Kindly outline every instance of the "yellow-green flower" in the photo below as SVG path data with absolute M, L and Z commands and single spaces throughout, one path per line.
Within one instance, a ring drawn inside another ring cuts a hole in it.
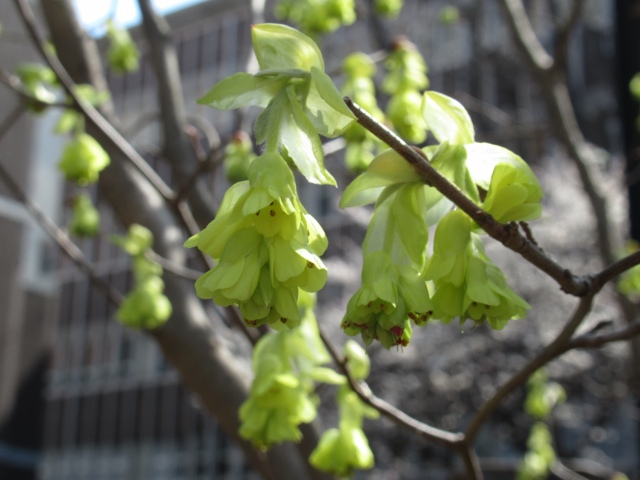
M 297 306 L 298 288 L 312 293 L 324 287 L 327 277 L 326 269 L 319 256 L 327 249 L 327 239 L 320 226 L 306 211 L 298 199 L 293 175 L 282 157 L 274 153 L 266 153 L 253 161 L 249 169 L 249 180 L 235 184 L 226 193 L 217 216 L 203 231 L 189 239 L 184 245 L 198 248 L 218 261 L 216 266 L 196 281 L 196 291 L 201 298 L 212 299 L 220 305 L 238 304 L 247 324 L 255 326 L 265 323 L 293 327 L 301 321 Z
M 325 431 L 309 460 L 313 466 L 323 471 L 342 477 L 351 477 L 356 469 L 371 469 L 374 464 L 374 457 L 366 437 L 361 428 L 332 428 Z

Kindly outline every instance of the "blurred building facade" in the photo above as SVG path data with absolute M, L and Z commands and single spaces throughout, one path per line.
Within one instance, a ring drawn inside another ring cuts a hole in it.
M 3 179 L 0 179 L 0 478 L 21 480 L 33 477 L 41 448 L 43 409 L 42 385 L 47 368 L 56 301 L 57 285 L 54 273 L 55 267 L 54 250 L 42 230 Z M 14 93 L 4 86 L 0 91 L 0 101 L 2 105 L 2 137 L 0 141 L 0 162 L 18 189 L 28 194 L 51 218 L 57 218 L 63 207 L 59 202 L 62 183 L 56 172 L 55 162 L 38 139 L 47 135 L 53 125 L 53 118 L 46 114 L 36 118 L 24 111 Z M 3 29 L 0 41 L 0 69 L 10 72 L 21 63 L 39 61 L 37 56 L 12 4 L 2 1 L 0 8 Z M 60 142 L 52 138 L 47 147 L 57 148 Z
M 44 436 L 39 475 L 42 480 L 179 479 L 238 479 L 251 477 L 240 454 L 199 407 L 151 340 L 141 333 L 123 328 L 114 319 L 114 309 L 105 298 L 67 258 L 60 258 L 57 269 L 58 283 L 36 289 L 40 296 L 13 293 L 21 273 L 31 268 L 18 263 L 18 256 L 2 252 L 2 271 L 12 272 L 5 289 L 0 288 L 0 309 L 7 301 L 8 320 L 0 321 L 0 367 L 9 372 L 0 384 L 0 422 L 6 394 L 5 378 L 28 379 L 28 374 L 52 345 L 46 372 Z M 549 130 L 539 94 L 529 73 L 515 59 L 511 38 L 495 1 L 459 0 L 460 20 L 450 26 L 439 21 L 440 10 L 450 3 L 443 0 L 407 0 L 399 20 L 381 23 L 373 30 L 366 20 L 321 39 L 328 72 L 336 72 L 345 53 L 387 47 L 394 34 L 403 34 L 416 44 L 428 63 L 431 88 L 456 97 L 471 111 L 479 139 L 505 145 L 532 161 L 547 153 Z M 193 103 L 215 83 L 234 72 L 246 70 L 250 62 L 250 28 L 252 17 L 249 1 L 211 0 L 170 15 L 168 19 L 174 30 L 185 94 L 191 113 L 205 117 L 223 138 L 245 122 L 232 112 L 219 112 Z M 605 2 L 589 1 L 572 41 L 571 86 L 576 95 L 588 95 L 592 102 L 578 104 L 580 117 L 589 137 L 611 151 L 619 150 L 614 92 L 604 64 L 613 62 L 613 8 Z M 155 80 L 149 62 L 143 57 L 139 72 L 123 76 L 108 75 L 114 103 L 128 139 L 151 159 L 160 147 L 159 131 L 152 119 L 156 102 Z M 362 228 L 336 211 L 337 194 L 311 186 L 301 186 L 301 196 L 309 211 L 321 219 L 332 239 L 329 255 L 338 254 Z M 101 276 L 125 293 L 131 282 L 127 257 L 105 239 L 83 240 L 80 245 Z M 0 219 L 3 250 L 19 249 L 27 235 L 24 211 L 17 203 L 8 200 L 0 184 Z M 17 339 L 45 323 L 56 304 L 55 329 L 32 348 L 33 352 L 11 353 L 18 346 L 32 343 Z M 549 22 L 564 12 L 550 10 L 546 2 L 534 2 L 533 20 L 547 45 L 551 42 Z M 32 241 L 42 262 L 30 278 L 45 278 L 51 247 L 42 247 L 42 234 Z M 23 126 L 25 138 L 51 128 L 51 122 L 37 120 Z M 102 231 L 111 232 L 120 228 L 108 209 L 102 208 Z M 37 163 L 38 158 L 51 169 L 56 160 L 36 151 L 22 154 Z M 15 166 L 27 189 L 27 172 L 39 171 L 22 163 Z M 327 159 L 330 170 L 346 175 L 338 160 Z M 60 188 L 55 191 L 58 201 L 42 198 L 44 204 L 62 206 Z M 137 27 L 132 30 L 143 51 L 146 47 Z M 49 212 L 64 224 L 69 213 Z M 23 355 L 19 372 L 14 368 L 16 355 Z M 159 161 L 155 165 L 164 176 L 168 170 Z M 13 7 L 1 4 L 1 16 Z M 0 465 L 4 444 L 0 435 Z M 34 453 L 34 448 L 17 453 Z M 58 289 L 58 300 L 51 294 Z

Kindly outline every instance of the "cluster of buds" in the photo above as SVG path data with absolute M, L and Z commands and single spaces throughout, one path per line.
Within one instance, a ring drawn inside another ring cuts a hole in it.
M 110 159 L 107 153 L 93 137 L 85 133 L 80 133 L 66 145 L 58 166 L 68 180 L 74 181 L 80 185 L 86 185 L 94 183 L 98 180 L 99 174 L 103 169 L 109 165 Z
M 318 400 L 314 392 L 316 382 L 335 384 L 344 384 L 344 377 L 322 365 L 330 362 L 330 357 L 320 339 L 313 309 L 315 301 L 313 294 L 300 294 L 301 321 L 298 328 L 277 333 L 273 332 L 262 337 L 254 349 L 252 360 L 255 376 L 248 399 L 242 405 L 239 412 L 242 423 L 239 432 L 242 437 L 252 441 L 259 448 L 266 449 L 272 445 L 286 441 L 298 441 L 303 438 L 298 425 L 313 421 L 317 414 L 316 407 Z
M 384 115 L 377 105 L 375 87 L 372 78 L 377 70 L 375 64 L 368 55 L 361 53 L 355 53 L 346 57 L 343 63 L 343 70 L 346 76 L 346 80 L 342 88 L 342 93 L 352 99 L 361 107 L 379 121 L 384 121 Z M 359 124 L 355 123 L 343 134 L 347 144 L 345 155 L 345 163 L 350 170 L 357 172 L 364 171 L 374 158 L 374 151 L 382 144 L 379 140 Z
M 275 12 L 277 17 L 281 19 L 287 19 L 300 27 L 301 30 L 313 36 L 332 32 L 344 25 L 351 25 L 356 19 L 355 0 L 279 0 L 276 6 Z
M 72 234 L 79 237 L 90 237 L 96 235 L 99 229 L 100 217 L 98 210 L 94 205 L 90 195 L 86 193 L 81 193 L 74 199 L 73 208 L 69 229 Z
M 110 68 L 115 72 L 121 74 L 136 71 L 139 66 L 139 61 L 140 53 L 128 30 L 116 26 L 113 22 L 108 21 L 106 35 L 110 43 L 107 53 L 107 58 Z
M 388 72 L 382 85 L 382 90 L 391 95 L 386 110 L 387 116 L 400 136 L 412 143 L 422 143 L 426 138 L 426 126 L 420 110 L 421 100 L 421 91 L 429 86 L 429 81 L 426 75 L 427 69 L 425 62 L 413 43 L 401 36 L 394 43 L 392 49 L 385 62 Z
M 376 13 L 379 15 L 393 18 L 398 16 L 403 6 L 404 2 L 403 0 L 376 0 L 374 5 Z
M 147 228 L 134 223 L 130 228 L 127 237 L 115 236 L 111 240 L 124 249 L 133 258 L 133 267 L 134 287 L 128 294 L 116 313 L 117 318 L 125 325 L 134 328 L 154 329 L 158 327 L 167 321 L 172 312 L 172 306 L 169 299 L 163 294 L 164 288 L 164 283 L 161 276 L 163 271 L 162 267 L 146 257 L 146 253 L 151 247 L 153 243 L 153 235 Z

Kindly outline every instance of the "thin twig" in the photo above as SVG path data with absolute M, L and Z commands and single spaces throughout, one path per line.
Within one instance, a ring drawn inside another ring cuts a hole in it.
M 25 111 L 24 105 L 18 103 L 14 108 L 5 118 L 5 119 L 0 126 L 0 141 L 4 136 L 10 129 L 19 119 Z
M 567 345 L 575 331 L 590 312 L 593 300 L 593 293 L 580 299 L 578 306 L 570 319 L 554 340 L 537 355 L 523 368 L 515 374 L 495 392 L 493 396 L 478 410 L 472 419 L 465 433 L 469 442 L 473 442 L 477 434 L 487 418 L 504 399 L 518 387 L 524 384 L 531 374 L 558 356 L 567 351 Z
M 51 107 L 54 108 L 73 108 L 73 106 L 67 103 L 61 102 L 51 102 L 43 101 L 31 95 L 25 90 L 21 81 L 17 76 L 3 70 L 0 70 L 0 81 L 8 87 L 23 101 L 27 101 L 35 107 L 38 107 L 43 109 Z
M 87 274 L 96 285 L 104 292 L 108 299 L 116 305 L 120 305 L 124 299 L 123 295 L 107 282 L 102 279 L 98 274 L 91 263 L 77 246 L 73 242 L 42 210 L 39 206 L 32 201 L 2 164 L 0 164 L 0 177 L 5 184 L 12 193 L 31 213 L 41 226 L 76 265 Z
M 193 281 L 197 280 L 202 274 L 202 272 L 188 268 L 163 257 L 152 250 L 146 250 L 145 256 L 150 260 L 162 266 L 163 270 L 173 275 Z
M 607 267 L 595 276 L 593 282 L 594 288 L 599 289 L 614 278 L 636 266 L 640 265 L 640 251 L 637 251 L 615 262 Z
M 568 51 L 569 41 L 574 28 L 580 18 L 585 2 L 582 0 L 574 0 L 567 18 L 561 25 L 560 24 L 557 30 L 554 48 L 554 68 L 559 71 L 565 70 Z
M 521 221 L 517 223 L 523 231 L 525 235 L 526 238 L 533 244 L 539 247 L 540 248 L 539 244 L 538 243 L 535 239 L 528 223 L 528 222 Z
M 521 0 L 503 0 L 502 4 L 506 13 L 507 22 L 510 26 L 516 42 L 537 78 L 542 89 L 547 107 L 556 129 L 556 134 L 562 142 L 576 167 L 595 216 L 599 250 L 604 264 L 611 264 L 615 259 L 612 232 L 610 225 L 606 198 L 596 180 L 598 176 L 596 167 L 597 163 L 592 147 L 585 140 L 578 124 L 563 72 L 554 66 L 554 60 L 546 53 L 534 31 L 526 11 Z M 571 15 L 579 15 L 579 8 L 574 6 L 575 11 Z
M 345 96 L 344 101 L 356 117 L 360 124 L 388 145 L 412 165 L 418 174 L 422 177 L 426 184 L 435 188 L 473 219 L 485 232 L 508 248 L 518 253 L 528 261 L 554 279 L 566 293 L 577 296 L 584 296 L 589 294 L 591 286 L 588 278 L 575 275 L 548 257 L 541 249 L 519 233 L 516 223 L 501 224 L 469 198 L 456 186 L 434 169 L 421 151 L 410 146 L 387 128 L 376 120 L 349 98 Z
M 574 338 L 566 345 L 565 350 L 566 351 L 573 349 L 592 349 L 599 348 L 610 343 L 629 340 L 634 337 L 640 335 L 640 322 L 637 321 L 624 328 L 606 334 L 594 335 L 591 332 Z
M 37 48 L 50 67 L 54 71 L 65 91 L 84 115 L 104 134 L 112 145 L 139 170 L 161 195 L 166 199 L 173 199 L 173 192 L 153 169 L 107 120 L 92 106 L 78 95 L 77 95 L 74 82 L 60 61 L 45 48 L 45 38 L 37 23 L 35 16 L 27 0 L 14 0 L 16 5 L 20 12 L 27 29 L 32 37 Z
M 452 447 L 464 441 L 464 436 L 460 433 L 452 433 L 428 425 L 415 419 L 383 400 L 373 394 L 366 383 L 355 380 L 348 369 L 346 359 L 340 354 L 329 340 L 320 328 L 320 336 L 324 344 L 340 371 L 347 379 L 351 388 L 359 397 L 364 402 L 375 409 L 395 423 L 412 432 L 418 436 L 426 440 L 443 445 Z

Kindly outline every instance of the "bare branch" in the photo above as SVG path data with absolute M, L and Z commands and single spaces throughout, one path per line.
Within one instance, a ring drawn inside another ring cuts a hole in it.
M 37 23 L 33 12 L 27 0 L 14 0 L 16 5 L 20 12 L 27 28 L 41 54 L 58 78 L 64 89 L 73 101 L 75 106 L 80 109 L 87 119 L 103 132 L 107 140 L 126 158 L 137 168 L 165 199 L 173 198 L 173 192 L 158 175 L 138 153 L 106 119 L 92 106 L 76 94 L 75 84 L 59 60 L 45 48 L 45 38 Z
M 464 436 L 460 433 L 451 433 L 428 425 L 415 419 L 383 400 L 373 394 L 366 383 L 355 380 L 351 374 L 347 366 L 347 361 L 336 349 L 320 328 L 319 328 L 321 339 L 341 372 L 347 379 L 351 388 L 359 397 L 364 402 L 378 411 L 393 422 L 422 438 L 429 441 L 439 444 L 452 447 L 460 443 L 464 440 Z
M 574 313 L 565 326 L 552 342 L 537 355 L 523 368 L 514 375 L 494 393 L 492 397 L 480 408 L 471 421 L 465 433 L 468 441 L 473 442 L 477 434 L 487 418 L 503 400 L 517 388 L 523 385 L 529 377 L 533 373 L 567 350 L 567 345 L 575 331 L 590 312 L 593 300 L 593 293 L 580 299 L 580 301 Z
M 520 0 L 504 0 L 504 5 L 508 11 L 516 41 L 525 55 L 526 59 L 536 71 L 550 71 L 554 65 L 554 60 L 546 51 L 539 41 L 537 36 L 534 31 L 524 6 Z
M 188 139 L 184 132 L 187 117 L 182 92 L 181 80 L 177 55 L 172 42 L 170 27 L 164 18 L 157 15 L 152 6 L 150 0 L 137 0 L 142 14 L 143 28 L 148 41 L 150 57 L 158 84 L 158 100 L 160 107 L 164 144 L 163 149 L 165 155 L 172 167 L 173 172 L 178 182 L 184 182 L 196 167 L 198 162 Z M 195 183 L 197 176 L 188 192 L 188 198 L 194 212 L 194 217 L 201 226 L 205 225 L 215 216 L 213 197 L 204 184 Z
M 555 63 L 554 64 L 555 68 L 561 71 L 566 67 L 566 63 L 568 51 L 569 40 L 575 26 L 580 18 L 585 2 L 582 0 L 574 0 L 568 16 L 562 24 L 558 28 L 555 41 L 554 50 Z
M 89 260 L 85 256 L 82 252 L 68 236 L 41 210 L 39 206 L 32 201 L 2 164 L 0 164 L 0 177 L 5 184 L 16 198 L 18 200 L 23 203 L 45 231 L 77 266 L 87 274 L 96 285 L 104 292 L 108 299 L 116 305 L 120 305 L 123 300 L 123 296 L 111 285 L 100 277 Z
M 640 250 L 633 253 L 610 265 L 594 277 L 594 284 L 595 288 L 600 289 L 607 283 L 619 275 L 640 264 Z
M 19 119 L 25 112 L 25 108 L 22 104 L 18 104 L 5 118 L 3 122 L 0 125 L 0 141 L 10 129 Z
M 630 324 L 626 327 L 606 334 L 598 335 L 594 335 L 591 333 L 584 334 L 573 339 L 567 345 L 565 351 L 573 349 L 592 349 L 599 348 L 609 343 L 628 340 L 640 335 L 640 322 L 637 321 Z
M 544 93 L 544 98 L 558 136 L 578 170 L 584 189 L 588 197 L 595 216 L 600 255 L 605 265 L 615 262 L 614 242 L 610 225 L 606 198 L 595 179 L 597 178 L 597 162 L 592 148 L 584 138 L 578 124 L 563 73 L 552 67 L 554 61 L 545 53 L 548 59 L 543 59 L 540 53 L 543 50 L 537 37 L 534 33 L 521 0 L 503 0 L 508 23 L 521 51 L 530 64 Z M 579 9 L 572 14 L 579 15 Z M 574 10 L 580 8 L 574 6 Z

